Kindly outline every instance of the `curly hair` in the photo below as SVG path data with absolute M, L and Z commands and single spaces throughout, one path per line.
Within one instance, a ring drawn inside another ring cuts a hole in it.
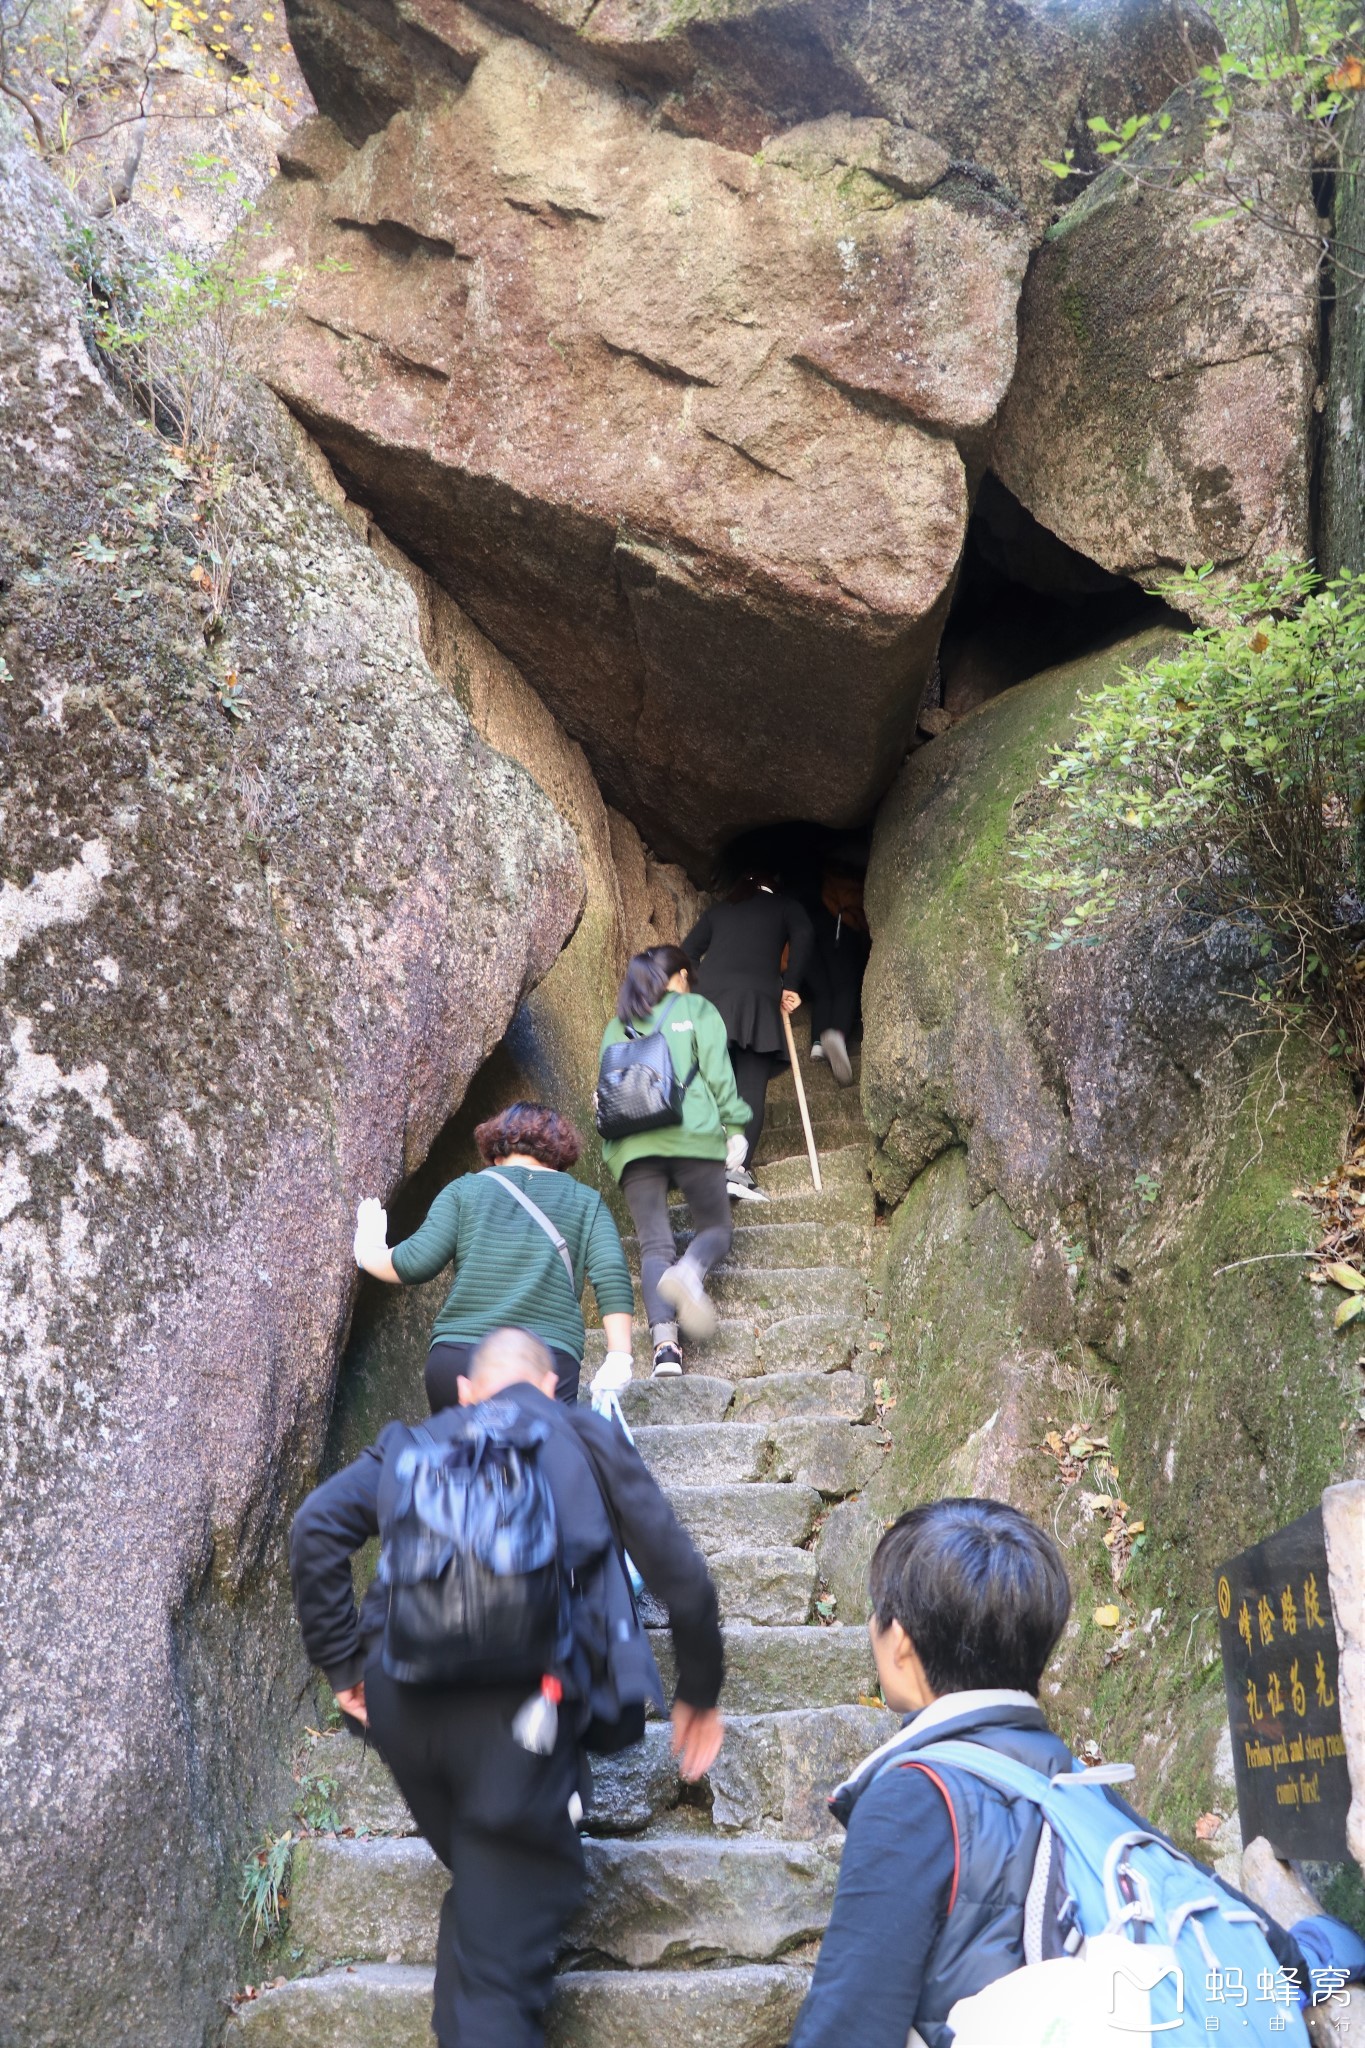
M 489 1165 L 514 1153 L 524 1153 L 555 1170 L 568 1170 L 581 1156 L 583 1140 L 573 1123 L 559 1113 L 539 1104 L 518 1101 L 475 1128 L 474 1136 L 480 1155 Z

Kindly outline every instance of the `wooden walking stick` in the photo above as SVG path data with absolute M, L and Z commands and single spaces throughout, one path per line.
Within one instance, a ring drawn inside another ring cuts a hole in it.
M 817 1152 L 789 1014 L 783 1009 L 782 1020 L 790 1059 L 799 1111 L 806 1141 L 813 1184 L 816 1192 L 822 1192 L 822 1182 Z

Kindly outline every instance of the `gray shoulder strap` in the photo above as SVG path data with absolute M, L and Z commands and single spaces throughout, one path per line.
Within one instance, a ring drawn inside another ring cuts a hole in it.
M 486 1168 L 483 1175 L 499 1184 L 531 1217 L 552 1242 L 562 1263 L 576 1301 L 578 1292 L 571 1253 L 565 1240 L 555 1225 L 534 1202 L 513 1183 L 493 1168 Z

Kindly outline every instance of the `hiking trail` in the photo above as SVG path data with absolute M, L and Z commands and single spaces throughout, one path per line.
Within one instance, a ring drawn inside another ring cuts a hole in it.
M 549 2048 L 779 2048 L 787 2039 L 833 1898 L 840 1836 L 824 1806 L 829 1789 L 896 1724 L 886 1710 L 869 1704 L 877 1682 L 861 1614 L 821 1623 L 814 1538 L 826 1511 L 864 1486 L 883 1456 L 865 1342 L 874 1216 L 858 1087 L 838 1091 L 826 1067 L 803 1062 L 825 1187 L 812 1190 L 790 1073 L 773 1081 L 758 1170 L 770 1202 L 736 1205 L 733 1252 L 710 1282 L 723 1320 L 710 1346 L 690 1349 L 683 1379 L 635 1379 L 622 1401 L 639 1448 L 709 1562 L 718 1587 L 726 1638 L 725 1742 L 713 1771 L 694 1788 L 679 1783 L 666 1722 L 651 1722 L 641 1746 L 594 1764 L 595 1793 L 585 1821 L 587 1898 L 567 1934 L 548 2032 Z M 374 1752 L 340 1732 L 313 1741 L 304 1778 L 330 1784 L 335 1833 L 314 1833 L 295 1850 L 286 1946 L 299 1975 L 240 2007 L 227 2037 L 235 2048 L 429 2048 L 434 1932 L 446 1880 Z M 673 1663 L 664 1617 L 646 1602 L 644 1612 L 670 1695 Z M 584 1384 L 601 1358 L 602 1334 L 590 1331 Z M 635 1370 L 649 1371 L 647 1332 L 639 1321 Z

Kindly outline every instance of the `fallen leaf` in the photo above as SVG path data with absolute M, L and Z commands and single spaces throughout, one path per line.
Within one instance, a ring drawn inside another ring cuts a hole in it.
M 1194 1832 L 1197 1841 L 1210 1841 L 1214 1839 L 1222 1826 L 1224 1817 L 1217 1812 L 1209 1811 L 1197 1816 Z
M 1326 82 L 1329 89 L 1335 91 L 1359 91 L 1365 88 L 1365 62 L 1353 55 L 1347 57 L 1339 68 L 1329 74 Z
M 1134 1536 L 1145 1531 L 1145 1521 L 1141 1520 L 1137 1520 L 1128 1525 L 1128 1533 Z
M 1340 1303 L 1333 1318 L 1333 1328 L 1339 1330 L 1365 1315 L 1365 1296 L 1354 1295 Z
M 1353 1267 L 1338 1261 L 1325 1267 L 1327 1277 L 1340 1287 L 1352 1293 L 1365 1293 L 1365 1277 Z
M 1121 1619 L 1120 1608 L 1112 1603 L 1095 1608 L 1093 1618 L 1095 1625 L 1107 1629 L 1117 1628 Z
M 1090 1439 L 1081 1436 L 1072 1441 L 1069 1448 L 1072 1457 L 1078 1461 L 1088 1460 L 1094 1453 L 1096 1446 Z

